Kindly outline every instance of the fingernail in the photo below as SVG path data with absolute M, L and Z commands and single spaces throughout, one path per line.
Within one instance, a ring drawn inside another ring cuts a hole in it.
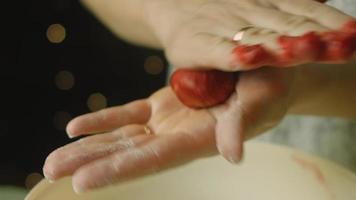
M 67 136 L 72 139 L 72 138 L 76 137 L 70 130 L 69 125 L 67 125 L 66 130 Z
M 228 161 L 233 164 L 239 164 L 241 160 L 241 158 L 237 156 L 230 156 L 229 158 L 228 156 Z
M 76 185 L 73 185 L 73 189 L 76 194 L 81 194 L 85 192 L 85 189 Z
M 67 128 L 66 130 L 67 136 L 71 139 L 77 136 L 75 136 L 75 135 L 71 133 Z
M 67 136 L 71 139 L 73 139 L 75 136 L 70 133 L 67 132 Z

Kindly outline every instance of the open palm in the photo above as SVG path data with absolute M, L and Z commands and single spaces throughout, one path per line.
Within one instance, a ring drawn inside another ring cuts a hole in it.
M 47 178 L 54 180 L 67 175 L 73 175 L 73 188 L 78 192 L 99 187 L 124 180 L 151 173 L 187 162 L 196 158 L 216 154 L 218 149 L 229 161 L 236 162 L 240 159 L 243 140 L 252 135 L 258 134 L 276 125 L 285 114 L 289 98 L 288 92 L 292 73 L 287 70 L 265 68 L 240 74 L 240 79 L 236 87 L 237 92 L 223 105 L 211 109 L 193 110 L 180 103 L 171 89 L 167 87 L 160 90 L 147 99 L 135 101 L 125 105 L 107 109 L 94 113 L 83 115 L 73 120 L 68 126 L 68 132 L 73 136 L 96 134 L 79 140 L 56 150 L 48 156 L 44 168 L 44 173 Z M 151 131 L 146 131 L 148 126 Z

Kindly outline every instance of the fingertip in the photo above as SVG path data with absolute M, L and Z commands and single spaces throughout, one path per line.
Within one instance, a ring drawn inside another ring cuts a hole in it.
M 279 56 L 279 62 L 286 66 L 291 65 L 295 65 L 308 62 L 317 60 L 322 54 L 325 45 L 320 36 L 315 32 L 308 32 L 303 35 L 299 36 L 291 36 L 283 35 L 278 38 L 278 42 L 281 49 Z
M 321 61 L 332 62 L 345 61 L 351 58 L 355 50 L 356 42 L 356 35 L 339 31 L 328 31 L 330 32 L 326 32 L 322 33 L 321 37 L 325 44 L 325 49 L 322 55 L 319 60 Z
M 80 132 L 77 127 L 78 126 L 77 119 L 78 118 L 75 118 L 69 122 L 66 127 L 66 133 L 68 137 L 72 139 L 73 138 L 80 136 L 81 133 Z
M 225 111 L 225 114 L 219 117 L 216 129 L 216 138 L 217 148 L 219 152 L 225 159 L 234 164 L 236 164 L 240 162 L 242 158 L 243 151 L 244 135 L 244 124 L 243 120 L 240 115 L 239 111 L 233 107 L 228 111 Z
M 233 164 L 239 164 L 241 161 L 243 157 L 243 144 L 239 144 L 237 145 L 231 145 L 227 147 L 218 147 L 219 153 L 229 162 Z
M 74 132 L 71 127 L 67 126 L 66 131 L 67 136 L 71 139 L 72 139 L 78 136 L 75 134 L 74 133 Z
M 79 170 L 73 175 L 72 180 L 72 185 L 73 189 L 76 194 L 81 194 L 86 192 L 90 190 L 91 189 L 88 184 L 88 182 L 91 180 L 88 180 L 88 176 L 85 174 L 80 170 Z
M 83 187 L 81 184 L 75 183 L 74 182 L 74 178 L 73 180 L 72 187 L 74 192 L 77 194 L 82 194 L 87 191 L 87 188 Z
M 241 44 L 236 46 L 233 50 L 233 56 L 234 54 L 236 64 L 234 66 L 239 70 L 252 70 L 261 67 L 269 65 L 275 62 L 275 56 L 261 44 L 251 45 L 241 45 Z
M 343 25 L 343 28 L 342 26 L 341 31 L 353 34 L 356 34 L 356 19 L 352 19 L 348 21 Z
M 56 175 L 54 166 L 49 163 L 48 160 L 48 156 L 42 169 L 42 170 L 44 177 L 51 183 L 53 183 L 56 179 Z

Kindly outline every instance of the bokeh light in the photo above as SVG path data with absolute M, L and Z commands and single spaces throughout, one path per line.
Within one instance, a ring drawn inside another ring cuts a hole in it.
M 147 57 L 144 64 L 144 68 L 147 73 L 153 75 L 157 75 L 161 73 L 163 71 L 164 67 L 164 63 L 162 59 L 160 57 L 156 56 L 151 56 Z
M 53 24 L 48 27 L 46 35 L 47 35 L 48 40 L 52 43 L 56 43 L 56 44 L 60 43 L 64 41 L 66 37 L 66 30 L 64 26 L 60 24 Z
M 73 74 L 71 72 L 67 71 L 62 71 L 58 72 L 55 78 L 55 83 L 58 89 L 64 90 L 68 90 L 72 88 L 73 87 L 75 83 L 75 79 Z
M 31 189 L 44 178 L 41 174 L 37 173 L 33 173 L 29 174 L 26 178 L 25 183 L 25 187 L 30 190 Z
M 70 114 L 68 112 L 62 111 L 57 111 L 54 116 L 53 121 L 54 125 L 57 130 L 65 130 L 66 127 L 68 123 L 72 118 Z
M 90 95 L 87 101 L 87 105 L 89 109 L 93 112 L 103 109 L 107 107 L 107 99 L 103 94 L 99 93 L 94 93 Z

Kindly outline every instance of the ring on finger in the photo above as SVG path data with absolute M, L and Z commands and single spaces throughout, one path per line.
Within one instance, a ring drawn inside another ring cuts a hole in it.
M 255 28 L 252 26 L 246 26 L 242 28 L 236 33 L 235 33 L 232 40 L 235 42 L 238 42 L 242 40 L 244 35 L 246 31 L 252 28 Z
M 145 125 L 144 127 L 144 131 L 146 135 L 152 135 L 153 134 L 151 129 L 150 129 L 148 125 Z

